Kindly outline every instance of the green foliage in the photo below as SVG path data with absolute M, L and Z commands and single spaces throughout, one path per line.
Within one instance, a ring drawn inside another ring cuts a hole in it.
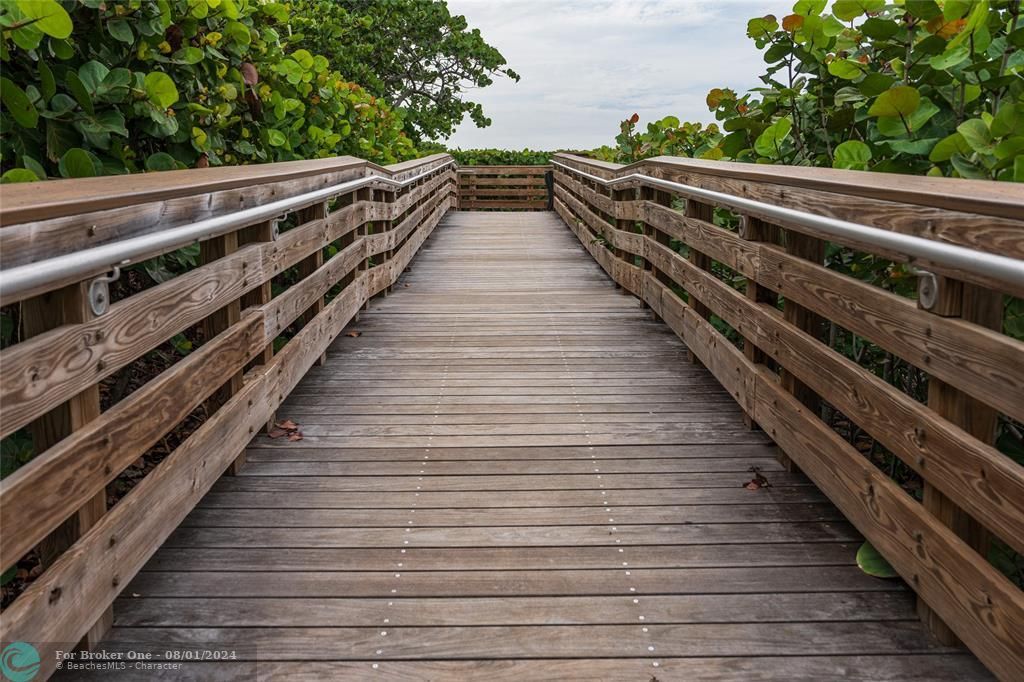
M 468 91 L 490 85 L 495 77 L 505 77 L 518 81 L 520 76 L 508 68 L 501 53 L 485 41 L 478 30 L 470 30 L 464 16 L 451 15 L 445 2 L 436 0 L 291 0 L 293 43 L 315 52 L 322 52 L 332 64 L 375 95 L 392 103 L 405 117 L 408 132 L 415 142 L 448 138 L 467 113 L 478 128 L 490 125 L 481 105 L 467 98 Z
M 631 163 L 642 159 L 661 155 L 684 156 L 713 159 L 721 159 L 723 155 L 716 145 L 721 139 L 718 126 L 714 124 L 706 127 L 699 123 L 680 123 L 678 118 L 671 116 L 647 124 L 646 132 L 637 132 L 636 127 L 639 122 L 639 115 L 634 115 L 620 124 L 620 133 L 616 137 L 616 147 L 607 146 L 594 150 L 591 154 L 603 160 L 620 163 Z
M 503 165 L 545 165 L 549 163 L 554 152 L 525 149 L 521 150 L 483 149 L 472 149 L 466 150 L 457 149 L 448 151 L 460 165 L 470 166 Z
M 859 549 L 856 555 L 856 560 L 858 565 L 863 572 L 874 577 L 888 579 L 897 578 L 898 574 L 884 557 L 869 542 L 865 541 Z
M 824 2 L 796 2 L 793 13 L 778 21 L 773 15 L 749 20 L 747 33 L 763 51 L 767 69 L 761 77 L 764 86 L 740 96 L 728 90 L 714 89 L 707 102 L 726 134 L 718 146 L 723 159 L 1016 181 L 1024 180 L 1024 28 L 1019 0 L 887 2 L 880 0 L 837 0 L 827 14 Z M 779 125 L 790 126 L 789 135 L 780 135 Z
M 416 155 L 401 120 L 383 101 L 346 79 L 328 59 L 302 48 L 290 22 L 300 20 L 281 3 L 250 0 L 142 0 L 108 1 L 4 0 L 0 5 L 3 71 L 0 124 L 3 182 L 24 181 L 51 176 L 72 177 L 213 165 L 279 161 L 348 154 L 390 164 Z

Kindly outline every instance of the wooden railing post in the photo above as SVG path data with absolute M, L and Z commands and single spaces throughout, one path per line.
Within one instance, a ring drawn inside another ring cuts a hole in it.
M 692 199 L 686 199 L 685 216 L 711 224 L 714 224 L 714 206 L 696 201 Z M 688 259 L 694 265 L 704 271 L 711 271 L 712 259 L 704 253 L 698 250 L 692 244 L 688 246 Z M 712 311 L 692 292 L 688 292 L 689 304 L 696 313 L 704 319 L 710 321 Z M 692 364 L 700 365 L 702 364 L 693 353 L 690 353 L 690 360 Z
M 1002 329 L 1002 294 L 974 285 L 923 272 L 919 282 L 918 306 L 936 315 L 949 318 L 957 317 L 990 329 Z M 983 442 L 991 444 L 995 441 L 998 419 L 996 410 L 952 385 L 931 375 L 928 380 L 927 404 L 929 408 Z M 923 506 L 933 515 L 959 535 L 966 543 L 978 552 L 982 560 L 986 561 L 991 537 L 986 529 L 927 480 L 923 482 Z M 941 643 L 949 645 L 959 644 L 959 640 L 949 627 L 924 601 L 918 598 L 918 614 Z
M 394 191 L 381 191 L 381 198 L 384 203 L 386 214 L 390 216 L 396 199 L 396 195 Z M 380 232 L 390 232 L 394 226 L 394 220 L 390 219 L 379 221 Z M 398 245 L 393 243 L 393 248 L 387 250 L 383 256 L 386 262 L 392 261 Z M 394 284 L 392 281 L 382 290 L 385 297 L 393 291 Z M 418 187 L 420 183 L 413 183 L 413 187 Z M 393 276 L 397 277 L 399 273 L 395 272 Z M 388 267 L 392 267 L 389 263 Z
M 357 239 L 365 237 L 373 232 L 372 228 L 373 224 L 368 213 L 367 218 L 362 224 L 357 227 L 355 234 Z M 354 201 L 372 203 L 374 199 L 374 190 L 367 188 L 357 190 Z M 362 262 L 356 272 L 356 276 L 370 269 L 370 256 L 367 256 Z M 369 307 L 369 296 L 360 309 L 366 311 Z M 358 322 L 358 312 L 356 318 Z
M 315 273 L 324 263 L 323 247 L 322 246 L 313 253 L 299 262 L 297 266 L 299 281 Z M 318 202 L 298 212 L 298 221 L 300 225 L 314 221 L 327 219 L 328 211 L 327 202 Z M 324 297 L 321 296 L 305 311 L 299 316 L 298 321 L 300 325 L 304 326 L 324 309 L 325 304 Z M 326 353 L 318 358 L 316 364 L 322 366 L 326 361 Z
M 626 189 L 622 190 L 611 190 L 610 197 L 613 202 L 613 211 L 619 201 L 631 201 L 635 196 L 635 190 L 631 189 Z M 635 233 L 633 221 L 618 218 L 616 214 L 610 216 L 614 222 L 616 233 Z M 615 255 L 617 259 L 623 259 L 628 255 L 633 256 L 619 248 L 615 248 Z M 623 294 L 630 294 L 629 290 L 620 286 L 616 282 L 616 287 L 620 289 Z M 641 299 L 641 306 L 647 307 L 646 303 Z
M 825 250 L 825 241 L 790 229 L 784 231 L 785 250 L 789 254 L 821 266 L 824 262 Z M 789 299 L 784 300 L 783 314 L 786 322 L 807 333 L 818 340 L 822 340 L 824 335 L 824 321 L 821 316 Z M 821 399 L 819 395 L 785 368 L 780 368 L 780 378 L 783 388 L 794 396 L 814 414 L 821 414 Z M 794 472 L 799 470 L 796 464 L 783 454 L 779 459 L 789 471 Z
M 89 282 L 81 282 L 27 300 L 22 304 L 25 338 L 33 337 L 61 325 L 85 322 L 95 317 L 89 301 Z M 92 384 L 55 409 L 33 421 L 28 428 L 32 436 L 34 452 L 38 455 L 100 416 L 101 412 L 99 384 Z M 52 564 L 102 517 L 107 508 L 106 491 L 101 490 L 42 541 L 37 549 L 44 570 Z M 78 646 L 91 649 L 106 635 L 113 623 L 112 607 L 107 607 L 97 618 Z
M 237 243 L 239 247 L 247 244 L 263 242 L 273 242 L 276 238 L 274 221 L 266 221 L 242 229 L 238 233 Z M 241 309 L 263 306 L 272 300 L 272 289 L 271 278 L 278 272 L 262 274 L 264 278 L 259 286 L 242 295 L 240 302 Z M 246 370 L 256 366 L 269 364 L 273 359 L 274 353 L 273 339 L 263 349 L 261 353 L 248 364 Z M 244 450 L 229 467 L 228 473 L 235 475 L 245 462 Z M 268 432 L 276 420 L 276 415 L 272 415 L 265 426 Z
M 671 207 L 672 195 L 667 192 L 644 186 L 641 189 L 641 199 L 666 207 Z M 659 229 L 652 222 L 644 220 L 644 234 L 659 244 L 669 247 L 670 239 L 668 234 Z M 667 286 L 671 286 L 672 280 L 668 275 L 652 265 L 649 261 L 645 261 L 645 269 L 652 271 L 656 279 Z
M 240 321 L 242 301 L 238 299 L 218 310 L 203 320 L 204 341 L 208 341 Z M 235 252 L 239 245 L 239 237 L 237 232 L 232 232 L 200 243 L 200 260 L 202 264 L 208 264 Z M 213 414 L 218 408 L 229 400 L 242 386 L 243 371 L 240 370 L 227 382 L 207 399 L 205 406 L 208 414 Z M 245 462 L 244 450 L 229 466 L 226 473 L 233 475 L 237 475 Z
M 739 230 L 739 236 L 743 239 L 753 242 L 766 242 L 774 244 L 780 242 L 781 232 L 779 227 L 745 214 L 741 219 Z M 763 303 L 776 306 L 778 302 L 778 295 L 770 289 L 760 285 L 754 277 L 746 277 L 745 292 L 747 299 L 755 303 Z M 753 363 L 765 364 L 768 358 L 766 354 L 754 344 L 750 338 L 743 337 L 743 348 L 745 357 Z M 748 428 L 758 428 L 750 414 L 744 413 L 744 419 Z

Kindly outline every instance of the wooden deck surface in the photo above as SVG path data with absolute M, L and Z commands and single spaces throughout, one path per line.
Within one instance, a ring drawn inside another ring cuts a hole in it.
M 785 473 L 763 433 L 747 431 L 740 410 L 706 370 L 690 363 L 684 345 L 633 298 L 618 292 L 554 213 L 450 213 L 389 297 L 376 300 L 289 397 L 278 416 L 301 424 L 303 441 L 256 439 L 241 475 L 222 479 L 122 594 L 107 649 L 145 643 L 156 647 L 236 650 L 241 659 L 257 658 L 260 679 L 583 679 L 668 680 L 989 679 L 973 656 L 935 644 L 917 622 L 912 594 L 899 583 L 866 577 L 854 563 L 860 536 L 803 476 Z M 243 660 L 190 667 L 168 679 L 252 679 L 252 666 Z M 755 466 L 771 487 L 747 490 Z

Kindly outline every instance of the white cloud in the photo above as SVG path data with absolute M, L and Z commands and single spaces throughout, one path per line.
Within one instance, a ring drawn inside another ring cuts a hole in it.
M 470 121 L 462 124 L 448 144 L 461 147 L 536 148 L 589 148 L 612 143 L 620 121 L 636 111 L 644 122 L 672 114 L 684 120 L 712 121 L 703 99 L 712 87 L 731 87 L 740 91 L 756 86 L 765 66 L 760 53 L 745 34 L 747 19 L 771 13 L 781 17 L 789 12 L 793 0 L 744 0 L 740 2 L 701 0 L 656 1 L 652 0 L 448 0 L 452 13 L 465 15 L 471 27 L 479 28 L 486 40 L 500 50 L 512 68 L 523 77 L 519 84 L 502 78 L 486 89 L 472 91 L 473 100 L 481 102 L 493 125 L 479 130 Z

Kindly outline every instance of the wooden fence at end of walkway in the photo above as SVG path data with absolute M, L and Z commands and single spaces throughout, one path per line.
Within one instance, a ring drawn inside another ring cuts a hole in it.
M 551 181 L 552 165 L 532 166 L 497 166 L 463 166 L 458 169 L 458 209 L 463 210 L 508 210 L 519 211 L 552 209 L 552 192 Z

